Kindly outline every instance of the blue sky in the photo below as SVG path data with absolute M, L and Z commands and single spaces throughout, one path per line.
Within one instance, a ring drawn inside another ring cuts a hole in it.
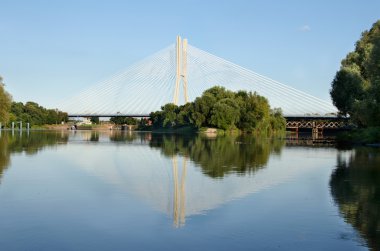
M 41 1 L 0 0 L 0 74 L 4 79 L 7 89 L 16 101 L 35 101 L 52 109 L 57 101 L 70 97 L 76 93 L 124 69 L 129 65 L 173 43 L 177 34 L 187 37 L 192 45 L 266 76 L 326 100 L 330 100 L 329 93 L 331 82 L 345 55 L 352 50 L 362 31 L 369 29 L 376 20 L 380 19 L 380 1 L 371 0 L 363 1 L 352 0 L 342 1 L 294 1 L 217 0 L 151 1 L 87 1 L 83 0 Z

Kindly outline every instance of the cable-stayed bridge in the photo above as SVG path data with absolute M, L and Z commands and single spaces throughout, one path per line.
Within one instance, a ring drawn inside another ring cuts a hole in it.
M 337 110 L 331 103 L 276 81 L 202 50 L 188 44 L 186 39 L 177 38 L 177 42 L 130 66 L 123 71 L 106 80 L 99 83 L 58 105 L 61 110 L 68 112 L 70 117 L 84 117 L 97 116 L 101 117 L 122 116 L 142 117 L 148 116 L 150 112 L 159 110 L 162 105 L 169 103 L 174 103 L 180 105 L 199 97 L 206 89 L 217 85 L 233 91 L 242 90 L 256 92 L 260 95 L 266 97 L 269 101 L 271 108 L 281 108 L 285 117 L 336 117 Z

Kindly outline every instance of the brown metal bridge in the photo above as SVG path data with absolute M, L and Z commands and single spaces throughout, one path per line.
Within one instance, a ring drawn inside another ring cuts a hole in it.
M 323 131 L 327 129 L 330 130 L 346 130 L 352 128 L 352 125 L 347 118 L 331 117 L 286 117 L 286 129 L 289 131 L 293 131 L 297 133 L 301 130 L 306 130 L 310 129 L 313 135 L 323 135 Z

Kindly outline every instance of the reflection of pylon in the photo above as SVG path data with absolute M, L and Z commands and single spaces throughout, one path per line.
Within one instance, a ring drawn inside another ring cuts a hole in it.
M 173 225 L 176 227 L 180 227 L 185 225 L 185 216 L 186 210 L 185 205 L 186 201 L 185 190 L 185 183 L 187 170 L 186 162 L 186 158 L 183 158 L 183 162 L 181 178 L 180 184 L 178 184 L 178 169 L 177 156 L 173 156 L 172 160 L 173 168 L 173 221 Z
M 187 39 L 183 39 L 183 42 L 180 36 L 177 36 L 176 51 L 176 80 L 174 94 L 173 103 L 178 106 L 179 95 L 180 83 L 182 79 L 183 86 L 184 98 L 186 104 L 188 102 L 187 85 L 188 84 L 187 77 Z

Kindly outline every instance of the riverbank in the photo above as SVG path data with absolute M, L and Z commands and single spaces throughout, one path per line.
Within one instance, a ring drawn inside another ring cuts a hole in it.
M 108 130 L 112 129 L 115 125 L 110 123 L 104 123 L 100 124 L 88 124 L 90 125 L 85 124 L 81 125 L 77 125 L 76 128 L 78 130 Z M 71 129 L 74 124 L 72 123 L 66 123 L 68 124 L 56 125 L 45 125 L 41 126 L 41 129 L 54 130 L 64 130 Z
M 337 143 L 341 145 L 364 145 L 371 146 L 380 147 L 380 127 L 368 127 L 370 128 L 365 128 L 339 133 L 336 138 Z

